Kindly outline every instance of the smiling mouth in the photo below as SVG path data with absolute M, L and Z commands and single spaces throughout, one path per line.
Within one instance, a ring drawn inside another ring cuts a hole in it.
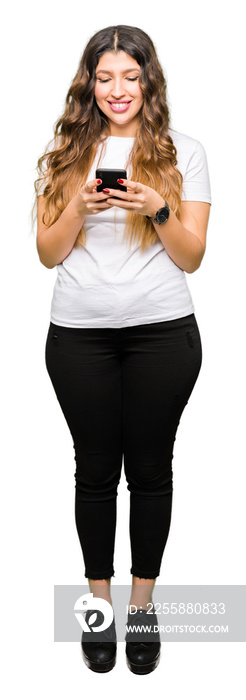
M 118 102 L 108 101 L 109 104 L 111 108 L 115 111 L 122 111 L 126 110 L 131 103 L 131 101 L 126 101 Z

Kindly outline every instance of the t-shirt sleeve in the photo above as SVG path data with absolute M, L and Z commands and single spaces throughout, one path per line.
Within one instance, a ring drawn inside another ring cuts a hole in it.
M 182 201 L 198 201 L 212 203 L 210 182 L 208 168 L 206 153 L 202 144 L 198 141 L 195 141 L 195 146 L 189 159 L 183 181 Z

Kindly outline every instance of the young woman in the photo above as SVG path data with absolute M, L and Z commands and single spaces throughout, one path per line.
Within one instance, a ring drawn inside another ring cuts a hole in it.
M 177 427 L 198 376 L 201 364 L 201 340 L 185 275 L 198 269 L 204 254 L 211 199 L 206 154 L 200 142 L 171 129 L 166 98 L 166 83 L 151 39 L 139 28 L 119 25 L 105 28 L 94 35 L 87 45 L 68 93 L 64 113 L 57 122 L 53 139 L 38 162 L 40 176 L 36 182 L 38 231 L 37 247 L 40 260 L 48 269 L 57 266 L 58 274 L 54 289 L 46 348 L 46 367 L 73 439 L 76 463 L 75 482 L 75 518 L 91 592 L 112 604 L 109 581 L 114 574 L 113 560 L 116 522 L 117 489 L 121 475 L 122 459 L 130 497 L 130 528 L 132 591 L 129 604 L 135 606 L 135 613 L 127 617 L 131 624 L 151 620 L 145 615 L 152 602 L 152 590 L 158 576 L 170 526 L 172 498 L 172 456 Z M 85 662 L 94 671 L 108 671 L 113 667 L 116 657 L 115 620 L 91 645 L 90 633 L 83 633 L 82 646 Z M 130 632 L 125 636 L 128 667 L 135 673 L 147 673 L 156 667 L 160 656 L 160 636 L 153 632 L 136 644 Z M 106 188 L 97 192 L 96 168 L 126 169 L 127 177 L 119 180 L 128 190 Z M 159 622 L 152 611 L 153 624 Z

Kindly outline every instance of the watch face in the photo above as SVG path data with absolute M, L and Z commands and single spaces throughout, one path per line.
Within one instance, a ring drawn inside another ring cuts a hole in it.
M 158 220 L 158 223 L 165 223 L 169 217 L 169 209 L 167 207 L 163 207 L 165 208 L 162 208 L 160 212 L 159 212 L 157 216 Z

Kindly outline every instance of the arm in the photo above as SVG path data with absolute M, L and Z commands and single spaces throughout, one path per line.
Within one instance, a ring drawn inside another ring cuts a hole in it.
M 62 213 L 57 221 L 48 228 L 42 222 L 42 218 L 44 211 L 44 198 L 41 194 L 38 198 L 37 213 L 38 222 L 37 237 L 37 248 L 40 261 L 46 267 L 51 269 L 64 260 L 68 256 L 72 249 L 78 234 L 83 224 L 84 216 L 79 213 L 76 204 L 75 198 L 72 199 Z
M 175 214 L 170 210 L 170 215 L 167 222 L 160 225 L 153 223 L 155 229 L 159 236 L 161 241 L 169 256 L 175 263 L 179 267 L 187 273 L 191 273 L 198 269 L 200 265 L 205 252 L 206 244 L 206 236 L 210 210 L 210 204 L 206 202 L 200 202 L 198 201 L 190 202 L 182 201 L 180 209 L 180 220 L 178 220 Z M 155 217 L 156 210 L 149 215 Z M 164 206 L 164 202 L 158 208 Z
M 38 196 L 37 215 L 38 224 L 37 233 L 37 248 L 40 260 L 43 265 L 50 269 L 61 263 L 69 254 L 73 247 L 86 215 L 96 214 L 103 210 L 111 208 L 113 205 L 105 199 L 105 194 L 96 191 L 97 180 L 93 180 L 85 184 L 74 197 L 70 201 L 56 222 L 49 227 L 45 226 L 42 221 L 42 217 L 44 212 L 44 199 L 43 195 Z
M 171 209 L 168 222 L 160 225 L 152 223 L 161 241 L 169 256 L 177 266 L 186 272 L 192 273 L 199 267 L 205 251 L 206 243 L 206 237 L 210 208 L 210 204 L 206 202 L 194 201 L 181 201 L 180 221 Z M 127 193 L 117 190 L 109 189 L 107 193 L 119 199 L 114 199 L 115 206 L 126 209 L 136 213 L 154 218 L 157 210 L 165 205 L 164 199 L 153 189 L 145 185 L 124 179 L 119 181 L 127 186 Z

